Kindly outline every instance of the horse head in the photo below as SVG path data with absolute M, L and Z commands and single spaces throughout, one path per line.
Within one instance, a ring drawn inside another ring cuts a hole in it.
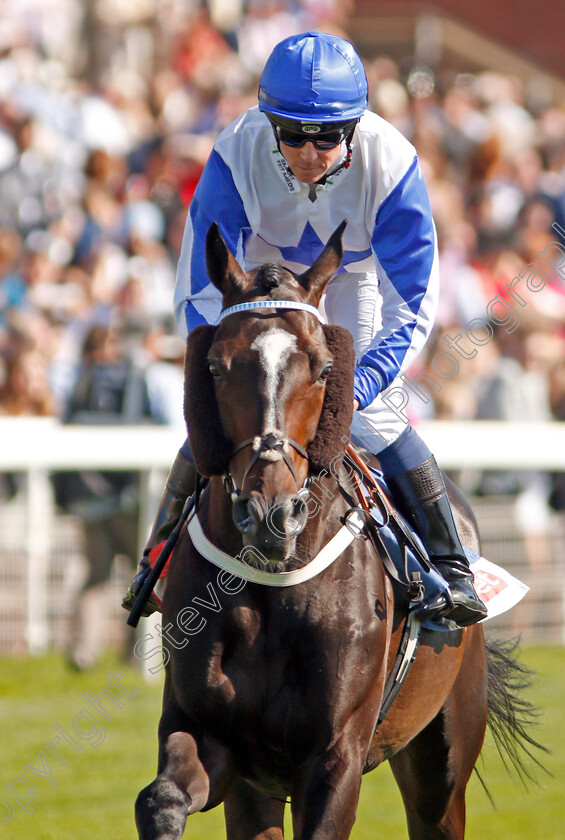
M 223 313 L 218 327 L 197 327 L 189 336 L 186 360 L 185 410 L 192 452 L 198 469 L 203 475 L 228 477 L 233 491 L 233 520 L 246 545 L 253 545 L 272 562 L 291 557 L 296 539 L 307 523 L 306 504 L 308 477 L 330 469 L 333 459 L 338 458 L 348 440 L 352 413 L 354 356 L 352 336 L 341 327 L 321 325 L 317 309 L 324 290 L 341 263 L 344 221 L 336 230 L 310 269 L 299 275 L 272 263 L 245 274 L 229 251 L 215 223 L 209 228 L 206 244 L 207 269 L 211 280 L 223 295 Z

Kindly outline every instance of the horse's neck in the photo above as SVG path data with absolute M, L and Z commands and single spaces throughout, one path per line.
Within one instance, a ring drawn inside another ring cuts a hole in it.
M 351 491 L 350 484 L 343 469 L 338 475 L 339 481 L 335 476 L 324 473 L 313 477 L 309 486 L 309 498 L 308 502 L 309 522 L 325 523 L 329 513 L 337 510 L 341 513 L 355 504 Z
M 199 508 L 199 517 L 207 536 L 217 547 L 235 557 L 241 550 L 243 546 L 242 537 L 233 520 L 232 505 L 232 500 L 225 488 L 222 479 L 218 477 L 212 477 L 207 487 L 207 491 L 203 494 Z

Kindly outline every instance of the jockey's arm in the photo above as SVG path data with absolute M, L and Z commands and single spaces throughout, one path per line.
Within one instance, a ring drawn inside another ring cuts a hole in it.
M 412 165 L 379 207 L 372 236 L 372 246 L 375 257 L 379 279 L 379 290 L 382 297 L 382 325 L 370 347 L 364 351 L 355 374 L 355 396 L 361 408 L 370 404 L 382 390 L 386 389 L 397 376 L 405 371 L 421 350 L 432 330 L 439 292 L 439 275 L 436 234 L 426 187 L 417 159 L 415 157 Z
M 230 251 L 237 257 L 242 257 L 245 232 L 250 229 L 242 199 L 235 186 L 231 171 L 219 154 L 213 150 L 205 166 L 189 209 L 177 271 L 174 301 L 175 315 L 180 333 L 185 337 L 196 325 L 216 323 L 221 307 L 221 294 L 209 281 L 206 267 L 205 248 L 206 233 L 214 220 L 219 224 L 221 233 Z

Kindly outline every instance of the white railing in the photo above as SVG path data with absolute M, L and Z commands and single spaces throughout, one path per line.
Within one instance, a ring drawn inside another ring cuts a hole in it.
M 0 472 L 27 472 L 31 470 L 84 469 L 132 469 L 147 470 L 168 468 L 180 444 L 178 428 L 158 426 L 93 426 L 63 425 L 53 418 L 0 418 Z M 540 469 L 565 470 L 565 423 L 492 422 L 488 421 L 443 422 L 434 421 L 418 424 L 418 430 L 444 468 L 511 469 Z
M 59 470 L 113 470 L 139 470 L 142 477 L 140 528 L 140 546 L 147 532 L 152 510 L 156 504 L 155 495 L 160 493 L 159 480 L 155 481 L 154 476 L 168 470 L 182 442 L 178 429 L 155 426 L 110 427 L 66 426 L 51 418 L 0 418 L 0 473 L 22 473 L 26 503 L 25 532 L 21 536 L 26 562 L 26 641 L 29 652 L 39 653 L 47 647 L 49 637 L 47 618 L 47 579 L 54 515 L 50 473 Z
M 65 426 L 50 418 L 0 418 L 0 473 L 23 473 L 26 505 L 25 532 L 22 538 L 26 560 L 26 640 L 29 652 L 41 652 L 48 644 L 46 587 L 54 512 L 49 474 L 58 470 L 89 469 L 139 470 L 143 478 L 142 485 L 140 544 L 143 540 L 155 503 L 155 495 L 160 493 L 163 472 L 169 468 L 182 441 L 178 429 L 152 426 L 117 427 Z M 565 423 L 428 422 L 417 428 L 444 469 L 531 469 L 565 471 Z
M 565 470 L 565 423 L 555 422 L 542 423 L 477 421 L 471 422 L 449 422 L 425 422 L 418 426 L 418 430 L 444 469 L 456 469 L 465 468 L 478 469 L 543 470 L 560 471 Z

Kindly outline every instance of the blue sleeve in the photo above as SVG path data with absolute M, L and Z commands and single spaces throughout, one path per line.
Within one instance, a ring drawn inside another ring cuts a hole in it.
M 433 315 L 437 301 L 437 278 L 435 230 L 426 185 L 416 158 L 412 165 L 380 206 L 376 216 L 372 240 L 372 248 L 382 269 L 379 273 L 380 289 L 383 301 L 382 310 L 382 327 L 378 336 L 378 343 L 367 350 L 361 359 L 355 377 L 355 395 L 362 408 L 370 404 L 382 390 L 388 386 L 422 347 L 433 325 Z M 433 273 L 435 282 L 429 283 Z
M 207 321 L 200 310 L 198 299 L 206 296 L 206 289 L 211 286 L 207 273 L 205 251 L 205 243 L 207 232 L 213 221 L 217 222 L 223 237 L 232 254 L 244 253 L 245 236 L 249 229 L 249 224 L 242 199 L 237 189 L 230 169 L 219 154 L 213 150 L 205 166 L 190 205 L 185 236 L 187 243 L 185 251 L 179 262 L 179 273 L 184 272 L 186 276 L 181 281 L 185 289 L 186 308 L 185 313 L 188 330 Z

